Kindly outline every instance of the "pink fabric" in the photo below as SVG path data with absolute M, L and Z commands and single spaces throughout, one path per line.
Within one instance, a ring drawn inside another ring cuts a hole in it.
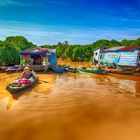
M 31 84 L 31 81 L 27 79 L 23 78 L 25 79 L 22 79 L 18 80 L 18 84 Z

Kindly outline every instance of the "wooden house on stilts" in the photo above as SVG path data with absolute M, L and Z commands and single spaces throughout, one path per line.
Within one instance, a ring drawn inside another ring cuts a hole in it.
M 123 68 L 124 67 L 140 67 L 140 46 L 133 47 L 129 46 L 130 47 L 123 46 L 119 46 L 117 47 L 113 47 L 109 48 L 105 47 L 101 47 L 95 50 L 94 53 L 94 57 L 93 61 L 102 64 L 108 64 L 110 66 L 114 66 L 115 64 L 115 66 Z
M 43 48 L 38 47 L 38 48 L 29 49 L 23 52 L 20 52 L 20 64 L 22 68 L 22 69 L 27 66 L 29 66 L 31 69 L 41 71 L 47 71 L 47 69 L 52 67 L 56 65 L 57 61 L 56 51 L 55 49 L 51 49 Z

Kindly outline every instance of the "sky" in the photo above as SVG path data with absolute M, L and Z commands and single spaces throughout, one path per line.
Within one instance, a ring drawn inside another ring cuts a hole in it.
M 25 36 L 30 41 L 37 45 L 50 44 L 55 44 L 60 41 L 61 42 L 66 40 L 71 44 L 89 44 L 99 39 L 110 39 L 108 40 L 114 39 L 118 40 L 129 39 L 135 39 L 140 37 L 140 0 L 0 0 L 0 40 L 4 40 L 8 36 L 14 36 L 18 35 Z

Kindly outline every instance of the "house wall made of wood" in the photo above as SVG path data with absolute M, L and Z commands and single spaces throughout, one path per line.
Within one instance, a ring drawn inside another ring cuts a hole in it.
M 139 55 L 138 50 L 135 50 L 131 51 L 117 51 L 119 52 L 115 51 L 117 52 L 114 51 L 110 52 L 112 51 L 108 52 L 104 52 L 103 56 L 100 60 L 101 63 L 105 63 L 112 64 L 114 63 L 121 66 L 137 66 L 138 64 L 138 59 Z

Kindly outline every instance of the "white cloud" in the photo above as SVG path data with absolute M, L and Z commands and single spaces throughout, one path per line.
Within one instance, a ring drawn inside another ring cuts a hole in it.
M 55 44 L 60 41 L 62 42 L 66 40 L 70 43 L 73 44 L 89 44 L 99 39 L 114 39 L 118 40 L 127 39 L 135 39 L 139 37 L 140 37 L 140 29 L 134 29 L 136 28 L 130 29 L 123 29 L 119 30 L 109 29 L 102 29 L 88 28 L 72 27 L 61 26 L 61 27 L 48 26 L 44 26 L 36 25 L 25 23 L 13 21 L 10 21 L 6 23 L 3 21 L 2 23 L 0 20 L 0 39 L 3 40 L 8 36 L 14 36 L 19 35 L 27 37 L 29 40 L 38 45 L 49 44 Z

